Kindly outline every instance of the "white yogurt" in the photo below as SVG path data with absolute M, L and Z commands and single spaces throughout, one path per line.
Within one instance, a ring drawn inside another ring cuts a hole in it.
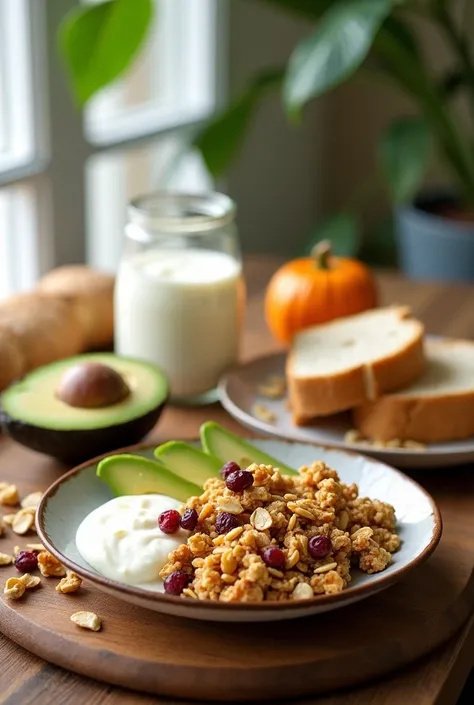
M 115 349 L 118 354 L 144 359 L 159 365 L 169 376 L 172 396 L 178 397 L 198 395 L 215 388 L 222 373 L 237 361 L 242 310 L 244 302 L 244 292 L 240 264 L 230 255 L 220 252 L 194 249 L 162 250 L 156 249 L 125 258 L 119 268 L 115 293 Z
M 169 553 L 188 540 L 189 531 L 180 530 L 172 535 L 163 533 L 158 527 L 157 520 L 160 513 L 168 509 L 178 509 L 182 504 L 176 500 L 162 495 L 138 495 L 136 496 L 124 496 L 113 499 L 91 512 L 79 526 L 76 536 L 76 546 L 83 559 L 97 571 L 108 578 L 132 585 L 159 591 L 163 591 L 163 583 L 159 576 L 159 572 L 166 562 Z

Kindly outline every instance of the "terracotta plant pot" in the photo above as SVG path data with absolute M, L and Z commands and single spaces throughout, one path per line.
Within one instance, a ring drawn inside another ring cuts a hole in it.
M 395 212 L 396 235 L 401 269 L 410 278 L 423 280 L 474 281 L 474 213 L 461 211 L 457 206 L 457 199 L 447 192 L 433 191 L 421 195 L 410 205 L 397 208 Z

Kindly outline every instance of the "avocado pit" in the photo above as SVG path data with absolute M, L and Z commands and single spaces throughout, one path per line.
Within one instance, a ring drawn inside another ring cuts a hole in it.
M 130 395 L 130 389 L 120 374 L 111 367 L 98 363 L 87 362 L 71 366 L 64 374 L 56 391 L 57 398 L 72 407 L 88 409 L 109 407 L 122 401 Z

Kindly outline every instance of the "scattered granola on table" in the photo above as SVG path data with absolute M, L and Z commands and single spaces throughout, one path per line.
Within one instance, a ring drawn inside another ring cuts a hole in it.
M 86 629 L 93 631 L 100 631 L 102 624 L 101 620 L 98 615 L 92 612 L 83 611 L 79 611 L 70 616 L 70 620 L 80 627 Z
M 15 515 L 13 519 L 11 527 L 13 531 L 18 535 L 24 535 L 30 531 L 34 531 L 35 523 L 35 514 L 36 510 L 32 508 L 23 508 L 18 511 Z
M 280 399 L 284 397 L 286 392 L 286 379 L 282 376 L 271 376 L 262 383 L 259 384 L 257 390 L 259 395 L 271 399 Z
M 0 504 L 7 506 L 16 506 L 19 504 L 20 500 L 17 488 L 16 486 L 11 484 L 1 483 L 0 490 Z
M 66 571 L 66 577 L 62 578 L 55 588 L 58 593 L 68 594 L 76 592 L 81 588 L 82 584 L 82 579 L 77 574 L 72 571 Z
M 39 569 L 43 577 L 62 577 L 66 575 L 66 570 L 62 564 L 51 554 L 46 550 L 37 553 L 37 560 Z
M 380 572 L 388 566 L 400 544 L 393 507 L 380 501 L 358 497 L 358 486 L 343 484 L 335 471 L 320 461 L 303 468 L 297 476 L 283 475 L 271 466 L 253 464 L 243 471 L 236 466 L 224 475 L 224 479 L 212 478 L 205 483 L 203 495 L 189 499 L 181 511 L 196 510 L 199 522 L 187 541 L 170 554 L 161 574 L 166 592 L 192 599 L 207 599 L 231 602 L 274 601 L 311 598 L 316 595 L 339 593 L 349 584 L 354 566 L 367 573 Z
M 26 588 L 26 584 L 19 578 L 15 577 L 11 577 L 7 579 L 4 588 L 4 595 L 7 599 L 14 600 L 20 599 L 24 595 Z
M 5 566 L 10 565 L 14 562 L 14 557 L 8 554 L 7 554 L 0 552 L 0 566 Z
M 403 440 L 395 438 L 387 441 L 382 441 L 365 438 L 357 429 L 351 429 L 344 434 L 344 442 L 350 444 L 357 444 L 363 446 L 371 446 L 375 448 L 384 448 L 388 449 L 392 448 L 408 449 L 416 451 L 427 451 L 427 445 L 416 441 L 407 439 Z
M 276 422 L 277 418 L 276 414 L 271 411 L 268 407 L 263 404 L 259 403 L 255 403 L 252 408 L 252 414 L 258 419 L 268 423 L 272 424 Z

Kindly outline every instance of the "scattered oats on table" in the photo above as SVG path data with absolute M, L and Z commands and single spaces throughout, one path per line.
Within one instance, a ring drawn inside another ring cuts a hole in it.
M 0 489 L 0 504 L 7 506 L 17 506 L 20 502 L 20 500 L 17 487 L 12 484 L 5 486 L 5 483 L 2 483 L 2 489 Z
M 257 386 L 258 395 L 271 399 L 280 399 L 284 397 L 286 392 L 286 381 L 284 377 L 278 376 L 271 376 L 262 383 Z
M 15 515 L 13 519 L 11 527 L 14 533 L 18 535 L 24 535 L 30 531 L 34 531 L 35 525 L 35 516 L 36 510 L 32 508 L 23 508 L 18 511 Z
M 10 577 L 5 584 L 4 591 L 4 595 L 7 599 L 16 600 L 20 599 L 24 594 L 26 589 L 26 585 L 20 578 L 14 577 Z
M 42 497 L 43 493 L 39 491 L 28 494 L 21 502 L 21 507 L 25 509 L 37 509 Z
M 39 553 L 46 550 L 42 543 L 28 543 L 27 545 L 27 549 L 32 552 L 35 553 Z
M 265 422 L 270 423 L 275 423 L 278 417 L 269 409 L 263 404 L 257 403 L 252 406 L 252 414 L 258 419 Z
M 12 564 L 15 558 L 11 555 L 3 553 L 0 552 L 0 567 L 6 566 Z
M 408 449 L 416 451 L 426 451 L 428 447 L 424 444 L 413 440 L 403 440 L 395 438 L 385 441 L 365 438 L 357 429 L 351 429 L 344 434 L 344 442 L 350 444 L 357 444 L 363 446 L 371 446 L 375 448 L 395 448 Z
M 86 629 L 93 631 L 100 631 L 102 623 L 98 615 L 92 612 L 84 611 L 79 611 L 70 616 L 70 620 L 80 627 Z
M 321 462 L 300 468 L 298 476 L 283 475 L 271 466 L 252 464 L 246 469 L 253 477 L 253 484 L 240 492 L 232 492 L 220 478 L 212 478 L 206 482 L 201 496 L 190 498 L 182 510 L 195 509 L 200 517 L 198 525 L 187 541 L 170 554 L 160 574 L 165 579 L 175 571 L 185 571 L 190 580 L 182 593 L 183 598 L 220 600 L 225 602 L 276 601 L 307 599 L 316 595 L 338 593 L 350 583 L 354 566 L 369 574 L 384 570 L 392 560 L 392 555 L 399 547 L 394 508 L 378 500 L 359 497 L 356 484 L 347 485 L 340 481 L 336 471 Z M 222 523 L 215 520 L 230 507 L 234 509 L 226 525 L 230 530 L 219 533 Z
M 24 584 L 25 585 L 25 589 L 33 589 L 40 585 L 41 581 L 40 577 L 31 575 L 28 573 L 24 573 L 20 579 Z

